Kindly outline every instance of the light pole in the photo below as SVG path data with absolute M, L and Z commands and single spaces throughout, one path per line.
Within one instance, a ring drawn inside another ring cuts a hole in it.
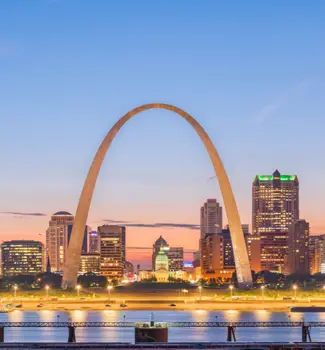
M 188 291 L 187 289 L 182 289 L 182 291 L 184 294 L 184 303 L 186 303 L 185 295 L 189 292 Z
M 264 300 L 264 292 L 265 286 L 264 285 L 262 286 L 261 287 L 262 300 Z
M 200 295 L 200 300 L 202 300 L 202 286 L 200 286 L 198 287 Z
M 293 285 L 294 294 L 294 298 L 296 301 L 297 295 L 297 285 Z
M 76 286 L 77 291 L 77 295 L 79 299 L 80 293 L 81 286 L 79 285 Z
M 14 292 L 14 298 L 16 298 L 18 286 L 16 285 L 13 286 Z
M 110 285 L 107 287 L 108 295 L 108 301 L 110 304 L 111 296 L 111 291 L 113 287 Z
M 231 295 L 231 300 L 233 297 L 233 287 L 234 289 L 233 285 L 230 285 L 229 287 Z
M 49 285 L 45 285 L 46 295 L 47 300 L 49 296 L 49 289 L 50 289 Z

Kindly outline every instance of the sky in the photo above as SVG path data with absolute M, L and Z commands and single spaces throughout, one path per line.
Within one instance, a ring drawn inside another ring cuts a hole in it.
M 223 161 L 234 191 L 242 222 L 251 224 L 251 185 L 256 174 L 270 174 L 276 169 L 285 174 L 297 174 L 300 184 L 300 216 L 310 222 L 312 234 L 325 233 L 325 164 L 324 160 L 325 138 L 325 1 L 220 1 L 166 0 L 162 1 L 48 0 L 2 0 L 0 7 L 0 241 L 11 239 L 30 239 L 45 240 L 45 233 L 51 214 L 59 210 L 66 210 L 74 214 L 86 174 L 99 144 L 114 123 L 129 110 L 144 103 L 157 102 L 170 103 L 184 109 L 198 120 L 209 134 Z M 168 111 L 153 110 L 142 113 L 127 123 L 117 136 L 108 152 L 99 176 L 87 223 L 94 229 L 99 225 L 116 221 L 131 224 L 127 229 L 127 258 L 135 263 L 150 264 L 151 249 L 135 249 L 149 247 L 162 234 L 171 246 L 182 246 L 187 250 L 186 259 L 191 260 L 190 252 L 198 249 L 199 208 L 207 198 L 215 198 L 222 203 L 220 191 L 208 155 L 196 134 L 185 121 Z

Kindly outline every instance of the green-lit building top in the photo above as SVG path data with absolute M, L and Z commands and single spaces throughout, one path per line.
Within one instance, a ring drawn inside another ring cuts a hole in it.
M 257 175 L 258 180 L 261 181 L 273 181 L 275 178 L 275 176 L 273 175 Z M 280 181 L 293 181 L 298 177 L 295 175 L 280 175 L 279 177 Z

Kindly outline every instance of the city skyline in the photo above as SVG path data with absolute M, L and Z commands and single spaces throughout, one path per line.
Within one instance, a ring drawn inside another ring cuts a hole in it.
M 315 1 L 312 8 L 305 3 L 280 6 L 274 2 L 263 4 L 254 1 L 245 5 L 208 2 L 203 7 L 193 2 L 149 5 L 141 1 L 132 6 L 132 11 L 125 13 L 122 5 L 99 1 L 95 4 L 78 4 L 78 12 L 73 11 L 77 2 L 46 1 L 16 6 L 12 3 L 0 3 L 0 10 L 7 15 L 1 20 L 0 55 L 1 152 L 0 159 L 3 170 L 0 183 L 0 240 L 33 239 L 45 242 L 45 233 L 50 216 L 61 209 L 75 214 L 80 191 L 93 154 L 105 133 L 119 116 L 134 106 L 154 99 L 176 104 L 193 114 L 209 133 L 223 161 L 235 194 L 242 223 L 251 225 L 251 183 L 256 174 L 270 174 L 276 169 L 285 174 L 297 174 L 300 182 L 300 216 L 309 222 L 311 235 L 325 233 L 323 214 L 325 187 L 323 180 L 325 165 L 320 161 L 325 142 L 322 133 L 324 126 L 324 46 L 321 41 L 325 34 L 321 14 L 325 4 Z M 199 140 L 185 123 L 160 110 L 145 113 L 117 137 L 103 167 L 90 212 L 88 225 L 94 229 L 110 220 L 127 224 L 128 246 L 139 246 L 138 237 L 141 233 L 141 246 L 148 247 L 161 234 L 174 246 L 183 245 L 185 249 L 196 249 L 199 235 L 198 209 L 207 198 L 216 198 L 224 208 L 220 192 L 214 192 L 217 185 L 211 165 Z M 150 260 L 150 253 L 132 251 L 133 260 Z M 122 18 L 130 23 L 128 28 L 119 26 Z M 107 22 L 106 13 L 114 14 Z

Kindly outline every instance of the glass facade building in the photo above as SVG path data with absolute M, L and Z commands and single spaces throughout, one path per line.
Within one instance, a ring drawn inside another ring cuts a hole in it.
M 16 275 L 25 274 L 36 274 L 40 273 L 44 271 L 44 248 L 43 243 L 38 241 L 28 240 L 15 240 L 11 241 L 6 241 L 1 244 L 1 269 L 4 276 Z
M 299 183 L 296 175 L 281 175 L 277 169 L 272 175 L 257 175 L 254 180 L 252 188 L 252 233 L 250 237 L 251 266 L 254 271 L 267 270 L 274 272 L 284 272 L 284 262 L 288 252 L 288 234 L 289 226 L 299 220 Z

